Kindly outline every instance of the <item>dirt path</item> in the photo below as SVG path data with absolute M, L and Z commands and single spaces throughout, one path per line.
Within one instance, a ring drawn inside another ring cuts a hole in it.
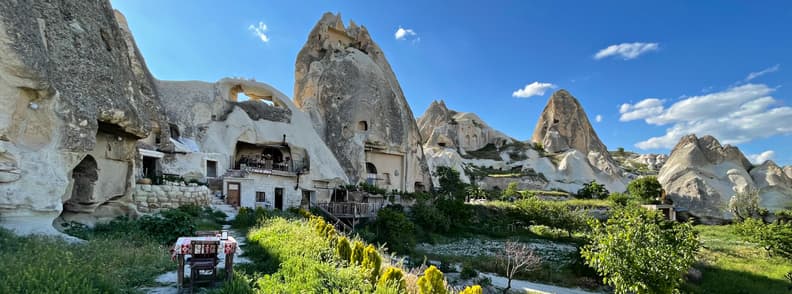
M 523 290 L 529 293 L 575 294 L 598 294 L 601 292 L 592 292 L 580 289 L 581 288 L 568 288 L 552 285 L 537 283 L 521 280 L 512 280 L 512 290 L 518 291 Z M 507 284 L 508 280 L 504 277 L 499 276 L 491 273 L 480 273 L 480 275 L 488 277 L 492 280 L 493 285 L 500 288 L 505 288 Z

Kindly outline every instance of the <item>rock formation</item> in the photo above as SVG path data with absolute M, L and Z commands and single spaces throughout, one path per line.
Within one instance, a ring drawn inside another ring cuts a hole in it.
M 421 137 L 414 118 L 396 78 L 381 49 L 371 38 L 366 28 L 350 22 L 349 26 L 345 27 L 340 16 L 326 13 L 312 30 L 295 63 L 295 83 L 294 94 L 295 104 L 309 115 L 313 122 L 313 126 L 336 156 L 351 182 L 369 181 L 393 190 L 412 191 L 428 185 L 429 173 L 421 147 Z
M 573 149 L 580 152 L 589 158 L 590 164 L 610 176 L 621 177 L 621 171 L 615 163 L 605 145 L 601 142 L 589 121 L 587 115 L 576 98 L 563 89 L 552 94 L 537 123 L 532 138 L 533 142 L 541 143 L 545 151 L 552 153 L 561 153 Z
M 716 223 L 731 219 L 728 209 L 729 200 L 736 193 L 758 188 L 760 195 L 760 205 L 770 210 L 792 207 L 792 180 L 772 160 L 754 168 L 738 148 L 730 145 L 722 146 L 712 135 L 698 138 L 694 135 L 689 135 L 682 138 L 674 148 L 659 174 L 658 179 L 678 210 L 688 213 L 705 223 Z
M 473 151 L 483 148 L 489 144 L 493 144 L 497 147 L 512 143 L 516 140 L 490 127 L 480 118 L 475 113 L 451 111 L 446 106 L 443 100 L 439 101 L 433 101 L 422 116 L 418 120 L 418 126 L 425 145 L 429 146 L 452 147 L 457 148 L 460 152 Z
M 73 1 L 56 3 L 40 1 L 1 1 L 0 6 L 0 101 L 4 108 L 0 109 L 0 216 L 3 225 L 24 233 L 36 232 L 54 233 L 52 222 L 65 208 L 70 214 L 115 215 L 119 213 L 134 213 L 131 197 L 133 181 L 132 173 L 136 140 L 147 136 L 158 127 L 160 116 L 157 94 L 142 58 L 135 47 L 129 43 L 108 1 Z
M 441 166 L 448 166 L 470 176 L 475 176 L 473 181 L 484 189 L 504 189 L 509 182 L 517 182 L 520 189 L 537 189 L 542 190 L 559 189 L 575 193 L 584 184 L 594 180 L 605 185 L 608 190 L 616 192 L 625 191 L 626 180 L 622 177 L 620 168 L 615 164 L 585 117 L 585 113 L 575 99 L 562 90 L 553 95 L 538 125 L 548 125 L 547 129 L 539 128 L 539 132 L 552 133 L 552 152 L 547 152 L 538 148 L 532 143 L 521 142 L 491 128 L 474 113 L 459 113 L 449 109 L 442 100 L 433 102 L 418 121 L 421 132 L 425 139 L 424 153 L 427 157 L 431 169 Z M 580 127 L 587 132 L 577 132 L 573 127 Z M 562 121 L 573 122 L 568 125 L 558 123 Z M 477 142 L 467 138 L 478 138 Z

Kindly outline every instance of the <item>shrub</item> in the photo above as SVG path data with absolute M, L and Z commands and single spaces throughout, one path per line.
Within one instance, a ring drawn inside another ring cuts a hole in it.
M 587 264 L 597 270 L 604 282 L 613 286 L 616 293 L 673 293 L 683 280 L 683 276 L 688 270 L 695 260 L 695 255 L 700 245 L 697 234 L 690 223 L 678 223 L 666 221 L 657 212 L 637 207 L 616 209 L 605 225 L 595 221 L 590 221 L 593 230 L 590 236 L 590 243 L 581 248 L 581 253 Z
M 377 284 L 377 289 L 391 287 L 395 286 L 399 294 L 406 290 L 407 287 L 404 272 L 400 268 L 394 267 L 388 267 L 383 273 L 379 280 Z
M 628 194 L 624 193 L 620 193 L 616 192 L 618 193 L 612 193 L 608 196 L 608 200 L 615 204 L 615 205 L 622 206 L 626 206 L 631 203 L 634 199 Z
M 507 185 L 506 189 L 503 190 L 502 194 L 502 198 L 504 199 L 515 198 L 519 198 L 520 194 L 518 188 L 518 183 L 516 182 L 511 182 Z
M 378 211 L 377 217 L 371 226 L 375 234 L 375 240 L 379 242 L 388 244 L 390 249 L 395 252 L 404 253 L 410 252 L 416 243 L 415 234 L 415 226 L 407 217 L 402 210 L 400 206 L 389 206 Z
M 447 290 L 444 283 L 444 277 L 443 273 L 434 266 L 431 266 L 425 270 L 424 275 L 419 278 L 417 282 L 419 294 L 446 294 Z
M 792 261 L 792 223 L 777 220 L 773 223 L 767 224 L 758 219 L 749 218 L 735 225 L 735 232 L 747 241 L 758 243 L 763 247 L 772 255 L 776 255 Z
M 609 195 L 609 191 L 605 187 L 603 184 L 600 184 L 593 180 L 591 182 L 584 184 L 582 188 L 578 190 L 576 195 L 578 198 L 589 199 L 600 199 L 605 198 Z
M 195 228 L 195 224 L 191 215 L 183 211 L 176 209 L 172 209 L 163 211 L 156 215 L 145 215 L 138 219 L 140 229 L 147 233 L 154 238 L 164 244 L 174 243 L 179 236 L 191 236 Z
M 544 225 L 556 229 L 564 230 L 570 235 L 574 232 L 581 231 L 587 229 L 586 222 L 588 216 L 581 210 L 571 210 L 561 202 L 547 201 L 534 198 L 531 198 L 515 202 L 518 211 L 514 216 L 526 223 L 537 225 Z
M 466 184 L 462 182 L 457 171 L 452 168 L 448 167 L 441 167 L 436 168 L 436 173 L 439 179 L 438 180 L 440 186 L 438 190 L 439 193 L 444 196 L 448 196 L 452 199 L 460 201 L 464 201 L 466 195 L 465 191 L 467 186 Z
M 353 244 L 352 249 L 351 260 L 350 264 L 361 265 L 363 261 L 364 257 L 364 254 L 365 246 L 362 241 L 356 240 Z
M 349 242 L 347 238 L 342 236 L 342 237 L 338 238 L 336 248 L 336 256 L 341 260 L 348 263 L 352 260 L 351 259 L 352 249 Z
M 465 279 L 465 280 L 475 278 L 478 276 L 478 272 L 474 269 L 470 263 L 464 263 L 460 272 L 460 278 Z
M 428 233 L 445 233 L 449 231 L 451 226 L 451 221 L 436 205 L 432 205 L 426 201 L 419 200 L 411 209 L 411 217 L 417 227 Z
M 759 218 L 767 214 L 767 211 L 759 207 L 759 195 L 758 190 L 751 190 L 737 193 L 730 198 L 729 205 L 729 210 L 734 216 L 736 220 L 741 221 L 751 218 Z
M 462 290 L 459 294 L 483 294 L 483 290 L 482 290 L 481 286 L 477 285 L 472 285 L 474 286 L 469 286 Z
M 645 203 L 660 203 L 656 200 L 661 196 L 662 191 L 662 187 L 661 185 L 655 176 L 646 176 L 631 181 L 628 185 L 628 191 L 630 195 L 639 199 Z
M 364 250 L 364 254 L 362 264 L 361 264 L 369 279 L 372 284 L 375 284 L 377 281 L 382 263 L 382 259 L 376 249 L 373 245 L 369 244 Z

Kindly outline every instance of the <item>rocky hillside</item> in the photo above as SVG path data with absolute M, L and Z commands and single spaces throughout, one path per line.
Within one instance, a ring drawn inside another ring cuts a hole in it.
M 406 157 L 405 183 L 411 183 L 401 190 L 413 191 L 413 184 L 429 182 L 429 173 L 421 146 L 421 138 L 416 122 L 394 73 L 379 46 L 373 41 L 366 28 L 351 22 L 346 28 L 340 15 L 326 13 L 315 26 L 297 57 L 295 68 L 294 102 L 302 110 L 309 114 L 315 129 L 334 153 L 352 183 L 357 183 L 366 178 L 367 150 L 376 150 L 380 153 Z
M 662 167 L 668 159 L 668 155 L 664 154 L 641 154 L 620 149 L 618 150 L 609 152 L 618 166 L 624 170 L 627 177 L 632 178 L 645 175 L 657 175 Z
M 517 182 L 520 189 L 561 190 L 576 192 L 583 184 L 593 180 L 605 184 L 610 191 L 624 191 L 626 182 L 619 168 L 595 133 L 578 101 L 565 90 L 560 90 L 552 95 L 538 123 L 534 138 L 543 138 L 535 142 L 521 142 L 491 128 L 477 116 L 467 113 L 459 113 L 448 109 L 442 101 L 432 103 L 418 122 L 425 140 L 424 152 L 432 169 L 438 166 L 450 166 L 467 175 L 471 181 L 486 189 L 504 188 L 511 182 Z M 578 133 L 577 128 L 587 130 Z
M 682 138 L 672 151 L 668 159 L 660 171 L 658 178 L 668 195 L 674 202 L 678 209 L 691 215 L 706 223 L 714 223 L 731 219 L 728 209 L 729 200 L 735 193 L 755 189 L 759 190 L 762 207 L 773 210 L 792 206 L 792 179 L 789 174 L 790 168 L 783 169 L 770 160 L 758 166 L 753 166 L 738 148 L 730 145 L 722 146 L 716 138 L 709 136 L 698 138 L 694 135 L 689 135 Z

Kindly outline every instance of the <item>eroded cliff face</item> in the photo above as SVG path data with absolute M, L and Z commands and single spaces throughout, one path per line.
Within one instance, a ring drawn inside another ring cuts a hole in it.
M 733 217 L 728 211 L 728 202 L 735 193 L 757 189 L 760 195 L 760 205 L 772 211 L 778 209 L 792 207 L 792 179 L 779 167 L 770 160 L 755 168 L 737 147 L 729 145 L 722 146 L 712 135 L 698 138 L 694 135 L 689 135 L 682 138 L 674 148 L 659 174 L 658 179 L 668 195 L 674 202 L 677 209 L 690 214 L 705 223 L 717 223 L 729 220 Z
M 1 1 L 0 6 L 0 103 L 5 106 L 0 110 L 0 212 L 1 224 L 23 233 L 35 232 L 54 233 L 52 221 L 63 212 L 64 204 L 75 213 L 112 214 L 120 209 L 128 213 L 135 140 L 148 136 L 161 117 L 156 92 L 142 58 L 119 25 L 108 1 Z M 105 181 L 121 181 L 111 188 Z
M 388 155 L 387 171 L 400 179 L 401 187 L 394 187 L 400 190 L 411 191 L 418 185 L 428 185 L 429 173 L 421 147 L 421 137 L 411 110 L 406 101 L 398 82 L 381 49 L 374 43 L 365 27 L 359 27 L 353 23 L 345 27 L 340 16 L 326 13 L 311 32 L 295 63 L 295 85 L 294 94 L 295 104 L 309 115 L 316 130 L 334 154 L 352 182 L 363 182 L 367 176 L 366 163 L 376 159 L 370 159 L 374 153 Z M 402 166 L 391 172 L 393 165 Z
M 483 148 L 489 144 L 492 144 L 498 147 L 517 141 L 516 140 L 490 127 L 479 117 L 474 113 L 453 111 L 448 109 L 443 101 L 433 101 L 422 116 L 418 120 L 418 125 L 421 135 L 424 140 L 424 145 L 429 146 L 451 147 L 456 148 L 459 152 L 474 151 Z

